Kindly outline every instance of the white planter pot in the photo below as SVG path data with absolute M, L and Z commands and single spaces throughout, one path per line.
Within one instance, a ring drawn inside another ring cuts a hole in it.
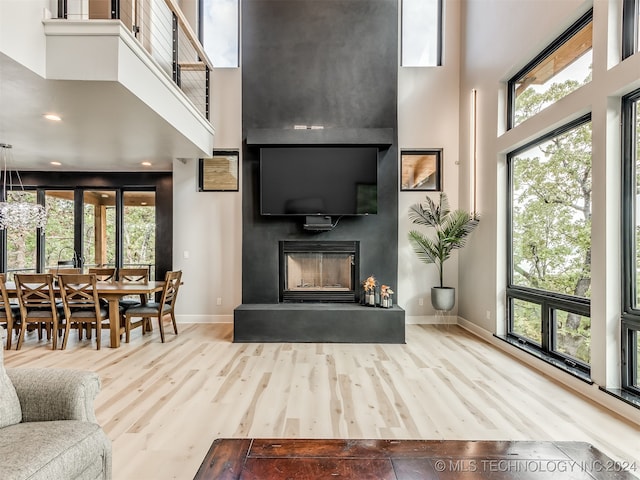
M 455 288 L 449 287 L 432 287 L 431 292 L 431 300 L 433 308 L 437 310 L 444 311 L 448 311 L 452 310 L 455 304 Z

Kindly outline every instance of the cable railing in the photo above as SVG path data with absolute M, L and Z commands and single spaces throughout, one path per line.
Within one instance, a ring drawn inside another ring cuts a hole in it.
M 54 18 L 73 20 L 114 19 L 120 20 L 161 68 L 185 94 L 206 119 L 210 120 L 210 96 L 211 70 L 213 66 L 205 53 L 201 44 L 175 0 L 52 0 L 51 10 Z

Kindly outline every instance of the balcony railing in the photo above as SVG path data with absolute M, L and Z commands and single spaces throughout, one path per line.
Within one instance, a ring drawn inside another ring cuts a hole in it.
M 54 18 L 71 20 L 118 19 L 130 30 L 141 45 L 185 94 L 206 119 L 210 120 L 210 72 L 213 67 L 196 35 L 175 0 L 52 0 L 51 10 Z

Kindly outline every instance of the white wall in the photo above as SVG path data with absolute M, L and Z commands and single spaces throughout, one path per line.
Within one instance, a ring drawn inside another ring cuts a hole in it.
M 49 6 L 49 0 L 0 0 L 0 53 L 4 54 L 40 75 L 45 77 L 45 38 L 42 25 L 38 20 L 43 19 L 45 8 Z M 11 19 L 11 21 L 3 21 L 3 19 Z
M 237 192 L 197 192 L 198 159 L 192 159 L 185 162 L 174 161 L 174 255 L 173 262 L 174 268 L 182 269 L 185 287 L 181 290 L 177 308 L 178 321 L 186 322 L 231 322 L 234 308 L 241 303 L 242 195 L 241 190 Z M 212 122 L 216 131 L 214 149 L 237 149 L 241 152 L 242 137 L 241 106 L 241 69 L 214 69 L 212 73 L 213 88 L 212 93 Z M 217 305 L 217 298 L 221 298 L 221 305 Z M 187 251 L 189 258 L 184 258 Z
M 459 170 L 458 162 L 465 160 L 459 148 L 459 124 L 460 12 L 460 2 L 446 1 L 444 16 L 444 40 L 443 63 L 442 67 L 424 68 L 400 68 L 398 78 L 398 125 L 399 149 L 420 149 L 443 148 L 443 191 L 447 193 L 452 208 L 458 207 Z M 415 227 L 408 219 L 408 210 L 411 205 L 424 201 L 427 192 L 399 192 L 398 269 L 397 304 L 405 309 L 408 323 L 427 322 L 436 319 L 430 300 L 430 287 L 439 285 L 437 269 L 434 265 L 426 265 L 418 260 L 408 241 L 408 232 Z M 456 253 L 445 263 L 444 280 L 446 286 L 458 287 L 458 263 Z M 437 198 L 439 194 L 432 191 L 429 196 Z M 424 305 L 418 305 L 421 298 Z

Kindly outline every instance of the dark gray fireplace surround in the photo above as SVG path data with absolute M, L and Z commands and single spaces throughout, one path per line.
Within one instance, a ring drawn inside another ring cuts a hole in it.
M 359 246 L 359 269 L 356 287 L 369 275 L 375 275 L 380 283 L 397 286 L 398 189 L 397 140 L 397 32 L 398 9 L 397 0 L 242 0 L 242 28 L 243 162 L 242 169 L 243 221 L 242 304 L 234 311 L 234 342 L 303 342 L 404 343 L 404 311 L 398 307 L 387 309 L 360 306 L 357 302 L 299 302 L 281 299 L 279 276 L 281 241 L 357 242 Z M 374 215 L 342 217 L 334 229 L 316 232 L 303 229 L 304 217 L 261 217 L 259 202 L 259 149 L 271 146 L 315 146 L 374 146 L 378 148 L 378 213 Z M 323 129 L 294 129 L 294 125 L 322 125 Z

